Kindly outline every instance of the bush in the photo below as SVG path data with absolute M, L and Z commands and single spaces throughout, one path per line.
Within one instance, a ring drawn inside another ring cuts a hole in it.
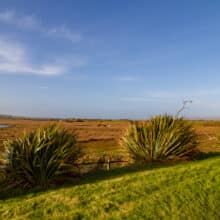
M 190 123 L 186 121 L 181 118 L 175 118 L 171 116 L 165 115 L 163 116 L 157 116 L 151 119 L 149 122 L 141 124 L 136 123 L 132 125 L 131 129 L 129 131 L 123 138 L 123 145 L 127 148 L 130 155 L 133 160 L 137 162 L 147 162 L 151 161 L 164 160 L 179 159 L 185 156 L 194 150 L 197 144 L 196 139 L 196 135 Z
M 11 141 L 11 140 L 4 142 L 5 152 L 1 161 L 0 169 L 0 173 L 4 173 L 6 178 L 13 182 L 13 184 L 17 186 L 20 185 L 26 187 L 32 187 L 38 185 L 46 189 L 50 183 L 61 177 L 66 175 L 71 176 L 76 174 L 77 166 L 76 161 L 81 154 L 81 151 L 77 144 L 76 135 L 72 135 L 68 134 L 66 130 L 62 129 L 55 125 L 53 125 L 46 128 L 40 128 L 35 131 L 29 133 L 20 138 Z

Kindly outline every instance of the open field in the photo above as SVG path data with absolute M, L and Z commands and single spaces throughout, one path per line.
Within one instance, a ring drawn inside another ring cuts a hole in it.
M 101 172 L 85 177 L 77 183 L 57 189 L 51 189 L 45 192 L 30 191 L 22 192 L 17 191 L 3 192 L 0 196 L 0 213 L 1 219 L 102 219 L 199 219 L 220 219 L 219 207 L 220 205 L 220 157 L 215 157 L 206 160 L 191 162 L 168 167 L 161 167 L 157 166 L 149 167 L 144 167 L 120 168 L 107 172 Z
M 119 140 L 123 133 L 128 127 L 130 123 L 127 121 L 113 121 L 81 120 L 75 121 L 67 120 L 61 122 L 61 126 L 66 128 L 70 133 L 76 132 L 79 141 L 81 146 L 87 155 L 91 155 L 91 156 L 107 154 L 110 155 L 115 154 L 119 154 L 123 153 L 123 149 L 119 146 Z M 9 138 L 13 138 L 18 137 L 22 135 L 24 131 L 28 131 L 33 130 L 39 127 L 43 127 L 49 124 L 58 123 L 55 121 L 51 121 L 29 120 L 0 120 L 0 124 L 8 124 L 13 126 L 9 128 L 5 128 L 0 130 L 0 143 L 5 140 Z
M 70 120 L 65 120 L 60 124 L 64 127 L 70 132 L 76 131 L 81 145 L 87 155 L 95 156 L 104 155 L 124 155 L 124 151 L 120 145 L 119 142 L 123 134 L 129 126 L 131 122 L 124 120 Z M 220 152 L 220 147 L 216 146 L 216 135 L 220 130 L 220 121 L 193 121 L 193 126 L 194 126 L 199 137 L 200 144 L 199 145 L 199 149 L 203 152 Z M 22 135 L 24 131 L 28 131 L 54 123 L 54 121 L 26 120 L 12 119 L 14 120 L 4 120 L 0 119 L 0 124 L 8 124 L 13 126 L 9 128 L 0 129 L 0 143 L 8 138 L 14 138 Z
M 8 189 L 0 190 L 0 219 L 200 219 L 219 219 L 218 207 L 220 206 L 220 157 L 216 155 L 220 154 L 220 148 L 216 143 L 216 136 L 220 129 L 220 121 L 192 121 L 193 125 L 199 138 L 199 144 L 198 149 L 207 157 L 215 156 L 214 157 L 202 160 L 192 162 L 188 161 L 175 162 L 167 164 L 161 163 L 151 165 L 139 166 L 112 167 L 108 172 L 100 170 L 83 174 L 83 178 L 74 179 L 72 183 L 65 184 L 59 187 L 52 186 L 48 191 L 40 191 L 37 187 L 31 190 L 13 189 Z M 119 143 L 121 137 L 131 123 L 131 121 L 91 120 L 62 121 L 61 126 L 65 127 L 69 132 L 76 132 L 78 136 L 80 143 L 85 152 L 88 159 L 97 159 L 103 155 L 109 155 L 115 157 L 120 155 L 126 159 L 126 153 Z M 5 120 L 1 119 L 0 124 L 8 124 L 12 127 L 0 129 L 0 143 L 9 138 L 19 137 L 24 131 L 28 131 L 54 123 L 54 121 L 32 120 Z

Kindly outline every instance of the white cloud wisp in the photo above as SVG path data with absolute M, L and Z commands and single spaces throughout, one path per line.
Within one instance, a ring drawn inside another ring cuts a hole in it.
M 50 36 L 70 41 L 74 43 L 80 41 L 82 37 L 80 33 L 74 31 L 67 27 L 68 26 L 63 25 L 56 27 L 47 27 L 40 22 L 34 15 L 18 15 L 15 11 L 11 10 L 8 10 L 4 11 L 0 11 L 0 22 L 2 22 L 8 24 L 13 25 L 17 28 L 23 30 L 29 30 L 33 31 L 40 32 L 47 35 L 48 36 Z
M 78 67 L 84 65 L 84 61 L 80 59 L 72 58 L 67 58 L 66 57 L 65 62 L 61 60 L 60 62 L 59 59 L 58 59 L 52 63 L 43 63 L 39 65 L 36 65 L 31 62 L 27 50 L 24 46 L 16 42 L 14 42 L 3 39 L 0 38 L 0 74 L 31 74 L 38 75 L 51 76 L 63 74 L 67 71 L 73 67 Z

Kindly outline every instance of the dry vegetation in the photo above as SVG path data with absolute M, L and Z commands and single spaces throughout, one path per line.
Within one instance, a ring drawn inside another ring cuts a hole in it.
M 71 133 L 76 132 L 79 142 L 81 146 L 84 151 L 87 158 L 94 159 L 103 155 L 111 155 L 109 156 L 123 155 L 123 151 L 119 144 L 119 140 L 123 133 L 129 125 L 129 121 L 117 121 L 87 120 L 65 120 L 61 122 L 61 126 L 66 128 Z M 9 138 L 12 139 L 18 137 L 22 135 L 24 131 L 28 132 L 37 128 L 46 126 L 49 124 L 57 123 L 57 121 L 30 120 L 0 120 L 0 124 L 7 124 L 12 126 L 9 128 L 4 128 L 0 129 L 0 143 Z
M 85 152 L 87 157 L 91 158 L 95 158 L 102 155 L 119 156 L 124 156 L 124 151 L 120 145 L 119 142 L 122 135 L 130 125 L 130 122 L 125 120 L 65 120 L 60 124 L 71 132 L 76 131 L 81 146 Z M 199 150 L 206 153 L 209 152 L 220 152 L 220 148 L 216 144 L 216 135 L 220 130 L 220 121 L 193 121 L 193 126 L 194 126 L 199 137 Z M 9 138 L 14 138 L 22 135 L 24 131 L 28 131 L 33 130 L 39 127 L 43 127 L 56 122 L 55 121 L 37 120 L 31 120 L 9 119 L 1 119 L 0 124 L 7 124 L 13 126 L 9 128 L 4 128 L 0 129 L 0 143 Z

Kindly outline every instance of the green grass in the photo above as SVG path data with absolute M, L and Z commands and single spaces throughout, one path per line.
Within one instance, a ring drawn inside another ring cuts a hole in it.
M 215 157 L 205 160 L 164 167 L 157 166 L 141 168 L 142 167 L 124 168 L 113 170 L 107 173 L 102 172 L 85 177 L 76 184 L 71 186 L 67 186 L 57 189 L 51 189 L 45 192 L 41 192 L 33 191 L 24 193 L 13 191 L 2 193 L 0 196 L 0 219 L 84 219 L 180 219 L 220 219 L 220 214 L 219 210 L 220 204 L 220 157 Z

